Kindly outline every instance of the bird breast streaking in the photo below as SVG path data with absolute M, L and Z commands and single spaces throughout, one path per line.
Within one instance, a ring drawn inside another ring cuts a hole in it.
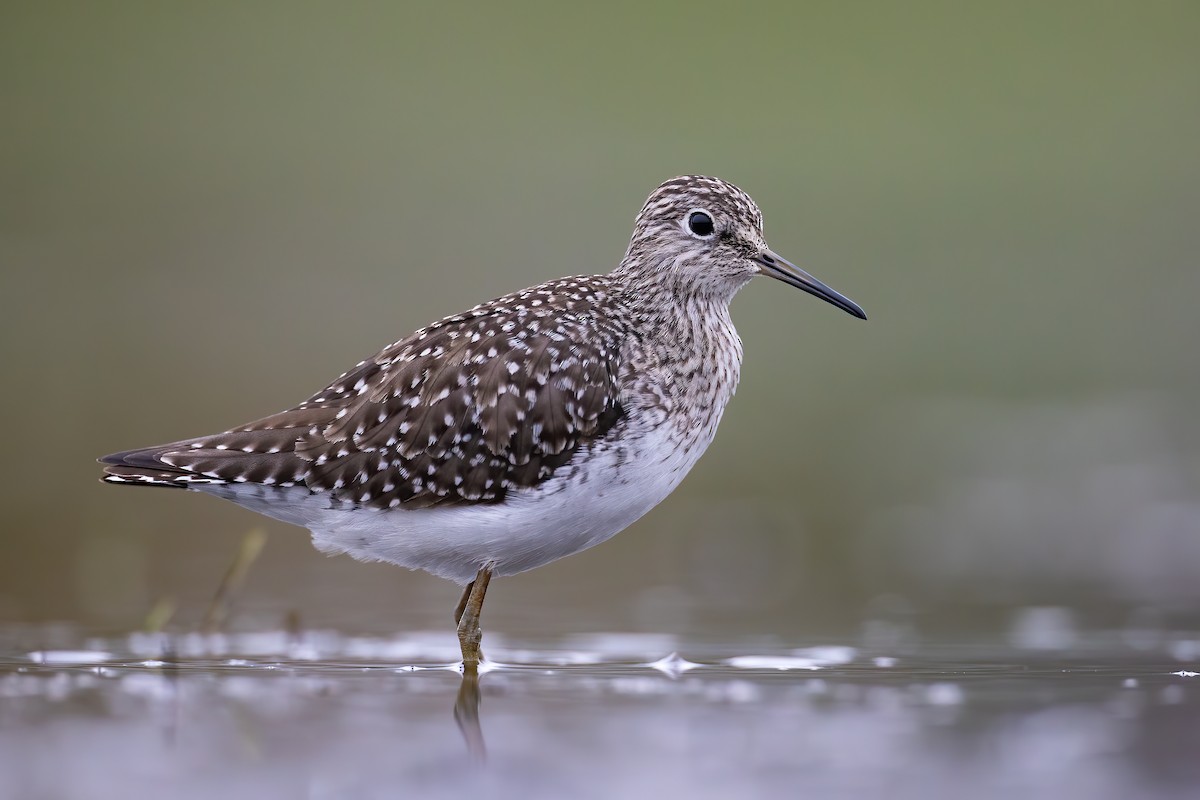
M 770 250 L 763 237 L 761 211 L 745 192 L 720 179 L 684 175 L 659 185 L 641 208 L 624 258 L 611 273 L 557 279 L 502 297 L 432 324 L 386 347 L 292 409 L 220 433 L 104 456 L 106 482 L 187 489 L 216 495 L 275 518 L 310 528 L 318 548 L 429 571 L 469 585 L 456 614 L 465 663 L 478 658 L 478 612 L 489 577 L 529 569 L 597 544 L 629 525 L 668 495 L 709 445 L 738 380 L 742 348 L 729 315 L 729 302 L 755 275 L 771 276 L 865 319 L 861 308 Z

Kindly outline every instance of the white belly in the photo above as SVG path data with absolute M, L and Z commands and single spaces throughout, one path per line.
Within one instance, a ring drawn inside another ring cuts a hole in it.
M 711 441 L 712 428 L 683 445 L 666 425 L 645 431 L 638 437 L 625 437 L 624 448 L 607 439 L 581 451 L 542 486 L 510 493 L 503 503 L 389 510 L 331 508 L 327 494 L 309 494 L 307 490 L 233 485 L 200 488 L 263 514 L 311 529 L 315 547 L 330 554 L 345 553 L 363 561 L 383 561 L 427 572 L 463 584 L 473 580 L 480 567 L 491 561 L 498 577 L 529 570 L 603 542 L 636 521 L 666 497 L 682 480 Z

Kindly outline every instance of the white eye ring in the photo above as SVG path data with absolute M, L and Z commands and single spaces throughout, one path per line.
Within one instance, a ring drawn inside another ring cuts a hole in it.
M 712 214 L 700 207 L 689 211 L 682 219 L 682 224 L 686 232 L 699 239 L 708 239 L 714 237 L 716 230 Z

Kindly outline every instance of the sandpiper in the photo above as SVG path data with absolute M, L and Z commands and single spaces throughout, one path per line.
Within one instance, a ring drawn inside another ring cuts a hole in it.
M 104 456 L 105 482 L 188 489 L 222 497 L 256 512 L 309 529 L 317 549 L 424 570 L 466 586 L 454 614 L 465 667 L 474 668 L 481 658 L 479 616 L 490 577 L 517 574 L 601 543 L 643 516 L 674 490 L 711 442 L 739 377 L 742 349 L 728 310 L 735 293 L 758 274 L 774 277 L 865 320 L 862 308 L 767 248 L 760 209 L 744 191 L 713 177 L 685 176 L 668 180 L 653 191 L 637 216 L 626 255 L 612 273 L 561 278 L 504 296 L 434 323 L 382 349 L 294 408 L 220 433 Z

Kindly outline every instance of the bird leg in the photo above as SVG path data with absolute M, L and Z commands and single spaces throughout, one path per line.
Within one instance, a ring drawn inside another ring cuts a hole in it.
M 454 614 L 454 619 L 456 627 L 460 623 L 466 607 L 469 597 L 473 590 L 475 583 L 474 579 L 466 585 L 462 594 L 456 606 Z
M 485 594 L 492 574 L 493 565 L 489 563 L 481 567 L 475 579 L 467 587 L 456 609 L 456 616 L 458 635 L 465 670 L 472 672 L 476 670 L 481 658 L 480 645 L 482 634 L 479 624 L 479 619 Z

